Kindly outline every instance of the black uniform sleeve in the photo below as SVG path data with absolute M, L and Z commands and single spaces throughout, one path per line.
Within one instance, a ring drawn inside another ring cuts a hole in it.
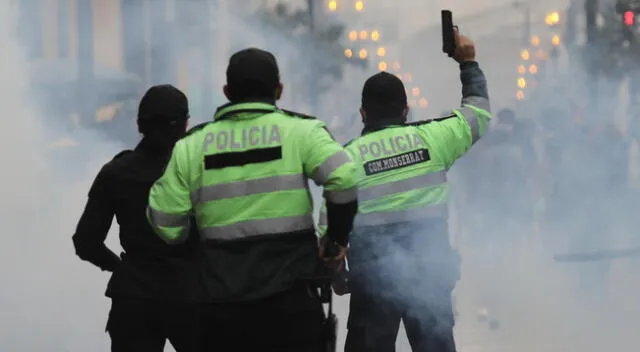
M 80 259 L 90 262 L 104 271 L 114 271 L 119 264 L 120 258 L 104 244 L 106 238 L 111 226 L 114 214 L 114 208 L 112 200 L 110 196 L 110 177 L 106 167 L 103 167 L 97 176 L 90 190 L 87 203 L 83 213 L 78 223 L 75 234 L 73 236 L 73 241 L 76 253 Z

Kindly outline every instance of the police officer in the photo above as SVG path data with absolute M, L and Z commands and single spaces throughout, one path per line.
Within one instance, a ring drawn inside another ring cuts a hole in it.
M 166 171 L 150 191 L 148 218 L 160 236 L 169 243 L 180 243 L 188 239 L 189 214 L 194 213 L 200 237 L 202 283 L 203 287 L 201 314 L 203 338 L 206 351 L 322 351 L 324 347 L 323 324 L 325 320 L 322 304 L 313 287 L 300 279 L 314 275 L 319 256 L 324 257 L 329 244 L 337 244 L 339 251 L 326 260 L 328 265 L 341 262 L 344 256 L 357 207 L 355 181 L 355 165 L 341 146 L 329 134 L 323 122 L 307 116 L 279 109 L 276 104 L 283 90 L 275 57 L 267 51 L 251 48 L 237 52 L 231 56 L 227 70 L 227 83 L 223 92 L 231 102 L 218 108 L 212 121 L 192 129 L 187 137 L 177 143 Z M 312 217 L 313 204 L 308 187 L 308 178 L 323 186 L 327 204 L 329 225 L 326 238 L 318 245 Z
M 383 72 L 370 77 L 363 86 L 361 112 L 364 128 L 361 136 L 348 143 L 346 149 L 359 166 L 358 189 L 359 209 L 350 243 L 348 262 L 350 272 L 348 285 L 351 293 L 348 332 L 345 351 L 361 352 L 394 351 L 399 325 L 402 319 L 413 351 L 430 352 L 455 352 L 453 335 L 454 317 L 451 299 L 451 294 L 459 275 L 459 260 L 449 241 L 447 220 L 448 216 L 446 171 L 486 132 L 490 117 L 486 80 L 476 61 L 473 42 L 459 35 L 457 49 L 454 57 L 460 64 L 462 88 L 462 106 L 444 117 L 406 124 L 408 109 L 405 88 L 400 80 L 393 75 Z M 319 228 L 323 233 L 325 222 L 321 213 Z
M 113 272 L 105 294 L 113 300 L 107 326 L 111 339 L 111 350 L 115 352 L 162 352 L 167 338 L 178 352 L 198 350 L 195 303 L 188 295 L 194 291 L 186 289 L 196 280 L 193 261 L 194 241 L 178 246 L 169 246 L 157 237 L 145 216 L 149 191 L 153 183 L 161 176 L 176 141 L 185 135 L 189 115 L 187 99 L 182 92 L 170 85 L 150 87 L 140 102 L 137 121 L 139 132 L 144 136 L 135 149 L 123 151 L 102 167 L 92 185 L 84 212 L 79 221 L 73 240 L 77 255 L 105 271 Z M 114 214 L 120 226 L 120 242 L 125 252 L 119 257 L 105 246 L 104 242 L 113 220 Z

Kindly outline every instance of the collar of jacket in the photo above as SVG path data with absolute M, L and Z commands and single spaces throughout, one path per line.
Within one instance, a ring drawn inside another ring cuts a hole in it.
M 388 128 L 393 127 L 400 127 L 404 125 L 405 124 L 399 123 L 383 123 L 381 124 L 366 124 L 363 129 L 361 133 L 361 136 Z
M 214 120 L 216 121 L 224 119 L 239 113 L 260 113 L 264 114 L 271 113 L 278 110 L 277 106 L 271 102 L 257 101 L 249 101 L 251 102 L 228 103 L 217 108 L 217 109 L 214 115 Z

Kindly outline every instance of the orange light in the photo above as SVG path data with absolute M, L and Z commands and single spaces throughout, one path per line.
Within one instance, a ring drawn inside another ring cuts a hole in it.
M 378 69 L 381 71 L 386 71 L 387 69 L 387 63 L 383 61 L 378 64 Z
M 374 41 L 378 41 L 380 37 L 380 33 L 376 30 L 375 30 L 371 32 L 371 39 Z
M 362 48 L 359 52 L 359 56 L 361 59 L 365 59 L 367 56 L 368 55 L 367 50 L 363 49 Z
M 352 58 L 353 54 L 352 50 L 350 49 L 345 49 L 344 53 L 347 58 Z
M 518 68 L 518 72 L 519 74 L 524 75 L 526 72 L 526 67 L 523 65 L 519 65 Z
M 413 88 L 412 91 L 412 95 L 416 97 L 420 95 L 420 89 L 416 87 L 417 88 Z
M 526 50 L 521 51 L 521 59 L 525 61 L 528 61 L 530 59 L 530 55 L 529 51 L 525 49 Z
M 367 31 L 361 31 L 359 34 L 359 38 L 362 40 L 366 40 L 368 36 L 368 35 Z
M 353 31 L 349 32 L 349 39 L 352 41 L 354 41 L 358 39 L 358 33 L 356 31 Z
M 419 104 L 421 108 L 426 108 L 428 105 L 428 100 L 424 99 L 426 98 L 422 98 L 419 100 Z
M 537 36 L 533 36 L 531 39 L 531 43 L 533 46 L 537 46 L 540 45 L 540 38 Z
M 554 35 L 552 38 L 552 44 L 555 46 L 559 46 L 560 44 L 560 37 L 558 35 Z
M 383 47 L 381 47 L 377 49 L 377 55 L 380 57 L 384 57 L 386 54 L 386 49 Z
M 522 78 L 518 78 L 517 83 L 518 87 L 521 89 L 527 88 L 526 87 L 526 81 L 525 79 L 521 77 Z
M 538 70 L 538 69 L 537 65 L 530 65 L 529 68 L 529 73 L 531 74 L 535 74 L 533 75 L 537 74 Z
M 523 91 L 519 90 L 516 94 L 516 99 L 519 100 L 524 100 L 525 96 Z

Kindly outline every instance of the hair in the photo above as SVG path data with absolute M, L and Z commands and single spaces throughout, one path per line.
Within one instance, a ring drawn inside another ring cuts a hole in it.
M 407 106 L 402 104 L 396 103 L 391 103 L 389 104 L 380 104 L 365 106 L 362 107 L 366 114 L 368 123 L 398 121 L 404 119 L 404 112 Z
M 229 96 L 229 100 L 234 103 L 253 100 L 268 101 L 275 101 L 277 86 L 274 87 L 259 80 L 245 80 L 238 82 L 228 82 L 227 88 Z

